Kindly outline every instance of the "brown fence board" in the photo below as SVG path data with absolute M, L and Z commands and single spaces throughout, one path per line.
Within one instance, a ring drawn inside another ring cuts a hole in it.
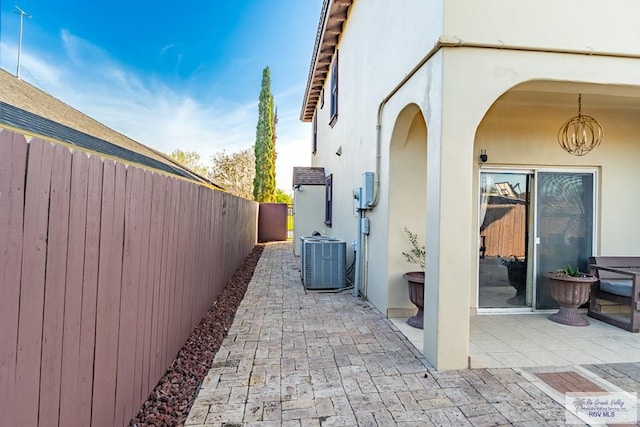
M 76 419 L 78 426 L 86 426 L 91 424 L 94 375 L 94 364 L 96 328 L 97 293 L 98 281 L 102 199 L 103 181 L 103 160 L 97 157 L 90 157 L 87 184 L 87 206 L 82 297 L 82 311 L 80 331 L 80 349 L 78 369 L 78 415 Z
M 167 361 L 170 361 L 176 353 L 177 331 L 179 322 L 175 320 L 180 318 L 177 303 L 179 295 L 177 290 L 179 281 L 178 278 L 178 257 L 180 250 L 180 226 L 182 194 L 181 193 L 181 181 L 175 180 L 172 186 L 172 239 L 171 258 L 169 259 L 170 273 L 170 281 L 168 285 L 168 307 L 167 332 Z
M 100 242 L 100 251 L 96 323 L 96 332 L 92 424 L 96 426 L 109 426 L 114 425 L 117 369 L 120 298 L 120 288 L 122 268 L 124 229 L 124 208 L 125 180 L 126 174 L 124 165 L 105 160 L 104 165 L 102 211 Z
M 199 200 L 197 217 L 198 221 L 198 225 L 197 229 L 201 232 L 197 232 L 198 244 L 196 251 L 196 265 L 198 269 L 196 273 L 196 280 L 198 284 L 193 300 L 194 308 L 191 320 L 192 325 L 196 325 L 206 311 L 206 304 L 208 300 L 206 290 L 211 284 L 207 282 L 206 268 L 207 262 L 205 258 L 207 254 L 212 255 L 208 250 L 207 244 L 209 237 L 209 225 L 211 221 L 207 220 L 207 211 L 206 207 L 210 204 L 210 193 L 203 188 L 199 189 Z
M 40 365 L 44 304 L 45 268 L 46 263 L 49 193 L 53 146 L 41 140 L 34 140 L 30 143 L 25 196 L 24 235 L 23 244 L 18 341 L 15 392 L 16 402 L 19 406 L 30 409 L 18 411 L 16 425 L 37 425 L 39 400 Z
M 187 283 L 194 283 L 193 275 L 195 254 L 193 243 L 197 241 L 196 237 L 194 234 L 197 209 L 197 194 L 195 186 L 189 185 L 187 189 L 188 198 L 186 206 L 192 207 L 186 211 L 185 226 L 186 239 L 182 239 L 185 241 L 184 255 L 185 257 L 183 261 L 184 268 L 183 277 L 183 285 Z M 192 305 L 191 302 L 192 290 L 192 286 L 183 286 L 183 296 L 181 308 L 181 329 L 180 336 L 184 336 L 188 334 L 191 329 L 190 321 Z
M 132 268 L 135 272 L 133 285 L 136 289 L 135 294 L 136 298 L 134 310 L 135 314 L 133 321 L 135 331 L 134 352 L 134 359 L 133 383 L 131 401 L 132 408 L 139 407 L 141 402 L 142 374 L 142 370 L 144 339 L 144 323 L 146 296 L 146 283 L 142 282 L 146 279 L 142 275 L 142 264 L 146 262 L 143 255 L 144 250 L 143 245 L 144 236 L 143 233 L 144 222 L 149 220 L 144 218 L 144 211 L 145 171 L 137 169 L 134 172 L 134 178 L 135 186 L 133 190 L 136 197 L 135 229 L 134 228 L 135 253 L 132 259 Z
M 150 387 L 150 367 L 152 328 L 153 290 L 152 275 L 149 270 L 149 266 L 152 261 L 150 258 L 153 250 L 150 246 L 150 234 L 152 218 L 151 212 L 152 206 L 152 192 L 153 174 L 145 170 L 144 175 L 142 230 L 142 248 L 140 270 L 140 284 L 142 285 L 141 292 L 144 291 L 143 343 L 142 354 L 142 369 L 140 375 L 142 379 L 141 388 L 138 394 L 138 407 L 147 397 L 151 388 L 155 383 Z
M 177 252 L 175 263 L 175 273 L 174 294 L 173 303 L 174 307 L 173 311 L 174 315 L 172 317 L 174 320 L 171 325 L 172 331 L 172 353 L 176 353 L 179 348 L 179 339 L 182 329 L 182 306 L 184 294 L 184 288 L 183 284 L 185 267 L 185 249 L 188 238 L 186 235 L 187 218 L 188 212 L 181 207 L 188 204 L 188 196 L 185 183 L 180 181 L 179 185 L 180 191 L 180 207 L 178 210 L 177 227 L 178 233 L 176 239 Z
M 168 353 L 168 333 L 169 305 L 169 299 L 170 277 L 171 273 L 170 262 L 172 254 L 173 236 L 173 229 L 174 207 L 175 201 L 172 197 L 174 180 L 168 179 L 165 183 L 164 195 L 165 197 L 163 235 L 163 240 L 162 257 L 160 275 L 160 305 L 159 314 L 160 328 L 159 332 L 160 350 L 160 366 L 167 366 Z
M 134 374 L 135 367 L 136 347 L 137 316 L 138 308 L 140 248 L 140 211 L 140 205 L 138 197 L 141 197 L 140 169 L 128 168 L 126 176 L 124 228 L 124 249 L 122 267 L 122 285 L 120 293 L 120 308 L 118 346 L 118 354 L 115 411 L 115 425 L 124 425 L 126 414 L 130 412 L 133 405 L 134 388 L 136 381 Z
M 208 246 L 206 250 L 206 261 L 208 282 L 209 282 L 207 289 L 207 301 L 214 301 L 217 295 L 215 288 L 218 287 L 220 270 L 218 264 L 219 252 L 216 251 L 218 238 L 217 233 L 217 225 L 219 221 L 219 215 L 214 215 L 210 223 Z M 210 202 L 207 208 L 207 212 L 220 212 L 220 207 L 219 203 L 220 199 L 220 192 L 212 192 L 210 195 Z
M 160 312 L 162 316 L 162 335 L 161 333 L 162 347 L 161 362 L 162 366 L 166 366 L 169 352 L 169 337 L 168 324 L 170 316 L 170 294 L 172 277 L 173 271 L 171 263 L 174 251 L 173 244 L 175 210 L 174 189 L 175 180 L 167 180 L 165 211 L 165 224 L 163 232 L 163 258 L 161 274 L 161 294 L 162 302 Z
M 69 211 L 71 168 L 71 153 L 66 147 L 57 145 L 53 150 L 53 162 L 56 166 L 51 171 L 48 237 L 45 292 L 44 321 L 42 335 L 42 350 L 40 374 L 40 393 L 39 426 L 57 426 L 59 413 L 64 311 L 68 239 L 69 229 Z
M 78 391 L 79 380 L 78 375 L 78 370 L 80 350 L 80 327 L 82 311 L 82 295 L 87 205 L 87 190 L 89 159 L 85 153 L 77 151 L 72 156 L 69 218 L 68 247 L 66 261 L 66 284 L 64 308 L 61 373 L 59 414 L 59 425 L 72 426 L 77 425 L 79 396 Z
M 17 425 L 14 418 L 16 405 L 14 392 L 16 368 L 16 358 L 18 335 L 19 302 L 21 271 L 24 193 L 24 179 L 26 171 L 27 155 L 27 143 L 23 136 L 0 130 L 0 284 L 0 344 L 0 403 L 0 414 L 4 414 L 8 417 L 4 420 L 9 425 Z
M 226 262 L 226 253 L 220 250 L 226 239 L 225 231 L 226 223 L 226 209 L 227 205 L 226 201 L 227 195 L 226 193 L 217 193 L 216 196 L 218 200 L 217 206 L 220 213 L 216 218 L 216 245 L 213 253 L 218 254 L 216 257 L 217 278 L 217 282 L 227 283 L 225 268 Z
M 204 285 L 201 275 L 201 259 L 199 255 L 203 242 L 203 237 L 204 227 L 201 214 L 202 204 L 204 202 L 202 188 L 192 186 L 194 189 L 194 197 L 197 199 L 194 201 L 192 233 L 195 244 L 192 244 L 190 250 L 192 257 L 191 282 L 195 285 L 190 287 L 190 294 L 189 309 L 187 313 L 188 331 L 191 331 L 196 325 L 196 319 L 199 320 L 204 313 L 201 310 L 201 305 L 197 302 L 201 290 Z
M 163 243 L 162 238 L 162 233 L 164 226 L 164 193 L 166 181 L 163 177 L 158 174 L 154 174 L 152 185 L 151 218 L 149 237 L 149 246 L 151 251 L 149 259 L 149 279 L 152 284 L 153 295 L 151 315 L 151 333 L 149 378 L 151 388 L 155 385 L 160 376 L 162 367 L 160 363 L 161 344 L 160 346 L 161 322 L 160 309 L 162 300 L 160 295 L 161 287 L 161 268 Z

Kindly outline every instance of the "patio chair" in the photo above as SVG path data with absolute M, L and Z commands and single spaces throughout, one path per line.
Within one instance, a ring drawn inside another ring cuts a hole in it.
M 597 256 L 589 258 L 590 272 L 599 279 L 592 286 L 588 311 L 589 316 L 610 324 L 635 333 L 640 332 L 640 257 Z M 625 312 L 619 312 L 618 309 L 624 307 Z M 613 304 L 607 304 L 602 301 L 609 302 Z

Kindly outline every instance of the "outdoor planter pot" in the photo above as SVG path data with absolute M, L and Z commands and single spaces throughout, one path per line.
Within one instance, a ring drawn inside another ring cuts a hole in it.
M 526 262 L 520 260 L 514 255 L 512 255 L 511 259 L 504 259 L 500 262 L 507 267 L 508 273 L 508 281 L 511 286 L 515 288 L 516 294 L 507 300 L 508 303 L 514 305 L 521 305 L 525 303 L 526 279 Z
M 560 306 L 559 311 L 549 316 L 549 319 L 555 322 L 572 326 L 587 326 L 590 324 L 587 318 L 579 313 L 578 307 L 589 301 L 591 285 L 598 280 L 595 276 L 582 273 L 577 277 L 567 275 L 565 272 L 547 272 L 543 275 L 548 278 L 550 282 L 550 292 L 551 296 Z
M 407 320 L 407 324 L 416 328 L 423 329 L 424 320 L 423 319 L 424 311 L 423 313 L 424 303 L 424 287 L 425 273 L 422 271 L 415 271 L 403 274 L 403 278 L 408 281 L 409 296 L 410 300 L 418 309 L 417 314 Z
M 419 265 L 421 269 L 420 271 L 407 272 L 402 277 L 408 281 L 409 299 L 418 309 L 417 314 L 406 321 L 409 325 L 416 328 L 423 329 L 424 288 L 425 272 L 424 274 L 425 262 L 425 246 L 418 243 L 417 234 L 413 233 L 405 226 L 404 230 L 412 247 L 409 252 L 401 252 L 407 262 Z

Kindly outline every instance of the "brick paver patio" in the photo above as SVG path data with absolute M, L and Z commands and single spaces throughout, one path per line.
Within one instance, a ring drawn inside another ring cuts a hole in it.
M 482 369 L 440 372 L 430 369 L 420 354 L 389 320 L 367 302 L 354 298 L 351 292 L 333 293 L 305 293 L 290 243 L 267 244 L 234 322 L 203 383 L 186 423 L 191 426 L 415 426 L 566 425 L 562 396 L 544 382 L 544 378 L 556 381 L 559 375 L 573 379 L 587 377 L 607 391 L 640 392 L 640 363 L 555 368 L 545 375 L 544 369 Z

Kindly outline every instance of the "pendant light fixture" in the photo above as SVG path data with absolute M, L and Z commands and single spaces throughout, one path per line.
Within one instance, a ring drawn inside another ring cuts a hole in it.
M 603 138 L 603 129 L 596 119 L 590 116 L 581 114 L 581 94 L 578 95 L 578 115 L 573 117 L 566 121 L 560 129 L 558 135 L 558 141 L 562 148 L 571 154 L 578 156 L 582 156 L 590 152 L 600 144 Z

